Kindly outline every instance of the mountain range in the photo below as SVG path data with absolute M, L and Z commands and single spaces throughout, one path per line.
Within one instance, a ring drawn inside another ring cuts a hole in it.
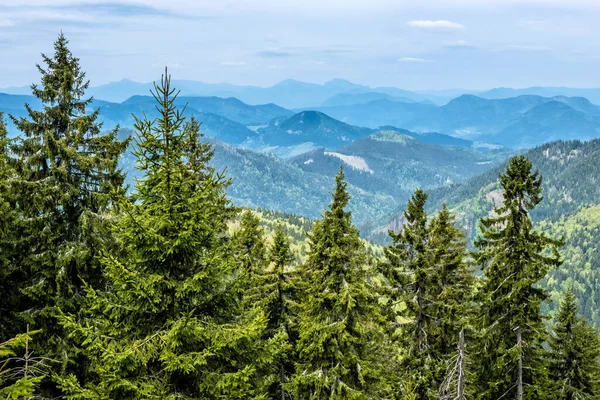
M 411 91 L 390 87 L 370 87 L 353 83 L 342 79 L 334 79 L 323 84 L 307 83 L 291 79 L 287 79 L 269 87 L 247 86 L 241 86 L 225 83 L 206 83 L 198 81 L 182 80 L 173 80 L 171 84 L 179 90 L 183 96 L 200 96 L 235 97 L 246 103 L 254 105 L 269 103 L 275 103 L 287 108 L 311 107 L 320 105 L 339 94 L 346 94 L 377 93 L 386 95 L 392 98 L 404 98 L 413 101 L 431 101 L 442 104 L 450 99 L 446 96 L 426 95 Z M 141 83 L 125 79 L 123 80 L 89 88 L 87 94 L 97 99 L 112 102 L 122 102 L 135 95 L 148 95 L 153 87 L 153 82 Z M 31 93 L 30 86 L 2 88 L 0 92 L 23 95 Z

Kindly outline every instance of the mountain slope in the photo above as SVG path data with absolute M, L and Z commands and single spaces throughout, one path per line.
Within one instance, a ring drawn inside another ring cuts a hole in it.
M 481 152 L 470 148 L 429 144 L 396 131 L 383 130 L 338 149 L 328 151 L 321 149 L 309 152 L 293 158 L 289 161 L 305 171 L 334 177 L 341 163 L 346 166 L 346 175 L 348 182 L 367 191 L 392 195 L 400 202 L 404 202 L 416 187 L 431 188 L 463 181 L 490 168 L 495 164 L 506 157 L 506 151 L 495 152 L 491 151 Z
M 416 102 L 408 97 L 395 97 L 385 93 L 373 92 L 362 92 L 360 93 L 339 93 L 325 100 L 321 105 L 321 107 L 325 107 L 348 106 L 358 104 L 365 104 L 372 101 L 385 99 L 385 100 L 411 103 Z
M 335 147 L 352 141 L 368 135 L 372 130 L 350 125 L 337 120 L 323 113 L 315 111 L 303 111 L 288 118 L 278 118 L 271 121 L 265 126 L 258 129 L 258 133 L 262 136 L 264 142 L 270 145 L 281 146 L 293 146 L 308 142 L 313 143 L 319 146 L 330 147 Z
M 562 139 L 587 139 L 600 137 L 600 108 L 582 97 L 545 97 L 530 95 L 498 99 L 488 99 L 472 95 L 461 95 L 441 107 L 428 104 L 395 102 L 388 99 L 374 100 L 364 104 L 355 104 L 343 106 L 321 107 L 318 110 L 349 124 L 357 124 L 374 128 L 387 125 L 397 126 L 417 132 L 438 132 L 475 141 L 493 143 L 511 147 L 536 146 L 551 140 Z
M 600 137 L 600 120 L 574 109 L 561 101 L 551 101 L 539 105 L 526 112 L 514 122 L 505 127 L 490 138 L 496 142 L 503 143 L 511 143 L 513 147 L 531 147 L 539 144 L 540 140 L 547 142 L 551 141 L 575 139 L 586 140 Z
M 278 117 L 294 115 L 292 111 L 286 109 L 273 104 L 266 104 L 251 106 L 235 98 L 205 97 L 192 97 L 182 96 L 177 98 L 176 103 L 178 107 L 183 108 L 187 103 L 187 107 L 191 108 L 200 112 L 205 112 L 222 116 L 228 119 L 244 125 L 260 125 Z M 154 105 L 155 101 L 153 97 L 149 96 L 134 96 L 129 98 L 121 104 L 124 106 L 133 107 L 140 109 L 149 109 Z
M 557 271 L 552 271 L 544 284 L 555 298 L 572 282 L 585 314 L 596 326 L 600 328 L 600 315 L 598 311 L 600 292 L 600 207 L 600 139 L 587 142 L 575 141 L 561 141 L 549 143 L 528 151 L 526 154 L 543 177 L 543 201 L 531 214 L 539 229 L 545 230 L 555 237 L 565 239 L 565 245 L 561 251 L 565 262 Z M 504 163 L 483 174 L 473 178 L 460 185 L 432 190 L 428 201 L 429 211 L 432 212 L 444 202 L 458 215 L 460 223 L 465 227 L 471 238 L 476 234 L 476 222 L 483 216 L 487 215 L 502 198 L 497 181 L 497 176 L 505 167 Z M 384 240 L 386 227 L 375 231 L 371 238 L 378 241 Z M 387 226 L 397 228 L 401 222 L 400 216 Z

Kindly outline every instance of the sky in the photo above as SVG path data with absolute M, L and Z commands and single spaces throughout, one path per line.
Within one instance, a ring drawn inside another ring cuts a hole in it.
M 411 90 L 460 88 L 478 90 L 500 87 L 557 86 L 600 87 L 600 0 L 195 0 L 0 0 L 0 87 L 23 86 L 40 80 L 35 64 L 41 62 L 41 53 L 51 54 L 53 42 L 61 31 L 68 37 L 72 52 L 78 57 L 93 86 L 123 79 L 145 82 L 158 79 L 165 65 L 169 66 L 173 78 L 261 86 L 270 86 L 286 78 L 321 83 L 337 77 L 371 86 L 393 86 Z

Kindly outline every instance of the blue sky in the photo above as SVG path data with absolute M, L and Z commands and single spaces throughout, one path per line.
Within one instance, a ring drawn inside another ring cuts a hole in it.
M 500 86 L 523 87 L 540 85 L 551 86 L 600 87 L 600 0 L 212 0 L 127 0 L 123 1 L 81 0 L 0 0 L 0 87 L 26 85 L 39 79 L 34 64 L 40 61 L 40 52 L 51 52 L 53 41 L 61 30 L 67 35 L 93 86 L 125 78 L 148 82 L 159 77 L 164 65 L 169 65 L 173 78 L 267 86 L 288 78 L 320 83 L 337 77 L 372 86 L 394 86 L 409 89 L 483 89 Z

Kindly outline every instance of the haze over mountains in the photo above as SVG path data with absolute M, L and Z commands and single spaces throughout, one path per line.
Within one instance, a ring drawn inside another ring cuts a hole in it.
M 173 81 L 181 93 L 176 103 L 180 108 L 186 107 L 185 115 L 202 122 L 202 132 L 215 143 L 216 153 L 214 164 L 235 178 L 229 192 L 236 203 L 316 218 L 328 200 L 329 183 L 341 164 L 346 166 L 350 190 L 354 197 L 351 204 L 357 223 L 368 232 L 387 221 L 415 188 L 451 187 L 489 170 L 519 149 L 532 147 L 554 140 L 586 140 L 600 137 L 600 107 L 579 94 L 584 93 L 595 99 L 595 89 L 543 88 L 517 89 L 495 89 L 475 94 L 458 91 L 409 91 L 396 88 L 372 88 L 337 79 L 321 85 L 288 80 L 268 88 L 205 83 L 193 81 Z M 158 117 L 153 98 L 148 94 L 152 84 L 122 80 L 90 89 L 88 94 L 96 96 L 90 107 L 99 109 L 105 130 L 121 126 L 123 136 L 131 133 L 135 116 Z M 17 117 L 26 115 L 24 102 L 37 109 L 42 105 L 29 92 L 29 88 L 0 89 L 0 110 Z M 124 161 L 125 167 L 134 174 L 134 167 L 130 157 Z

